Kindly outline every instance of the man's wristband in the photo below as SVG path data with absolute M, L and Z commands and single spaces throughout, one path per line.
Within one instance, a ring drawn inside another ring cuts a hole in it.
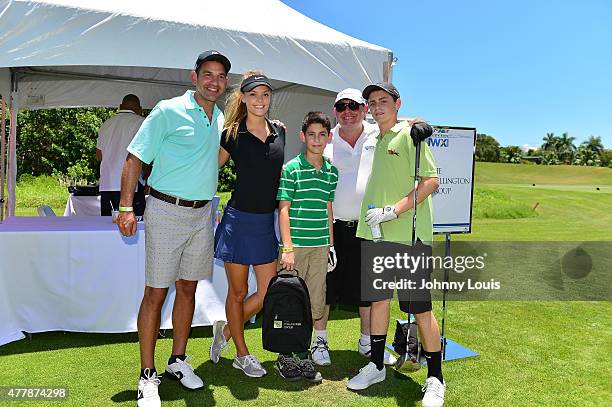
M 119 206 L 119 212 L 133 212 L 133 207 L 127 207 Z
M 281 253 L 290 253 L 294 252 L 294 251 L 293 247 L 281 247 Z

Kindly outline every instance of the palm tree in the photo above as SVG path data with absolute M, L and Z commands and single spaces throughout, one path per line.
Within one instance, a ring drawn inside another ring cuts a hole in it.
M 599 156 L 603 153 L 604 147 L 601 140 L 601 137 L 597 136 L 590 136 L 589 139 L 581 144 L 581 147 L 592 151 L 598 156 Z
M 573 160 L 575 154 L 576 148 L 573 142 L 575 139 L 575 137 L 570 137 L 567 132 L 564 132 L 558 140 L 557 150 L 558 154 L 562 161 L 566 164 L 571 164 Z
M 543 139 L 544 143 L 542 145 L 542 150 L 555 150 L 557 146 L 558 141 L 558 137 L 555 136 L 554 133 L 547 133 L 545 137 Z
M 579 147 L 578 151 L 574 160 L 574 165 L 593 166 L 598 166 L 601 164 L 601 160 L 599 159 L 599 155 L 592 150 L 587 148 Z

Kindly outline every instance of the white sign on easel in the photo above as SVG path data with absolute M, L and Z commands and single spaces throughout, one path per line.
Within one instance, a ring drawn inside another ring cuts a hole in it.
M 434 132 L 431 137 L 426 141 L 432 152 L 435 160 L 440 186 L 433 196 L 434 233 L 471 233 L 475 145 L 476 137 L 476 128 L 471 128 L 444 126 L 433 126 Z

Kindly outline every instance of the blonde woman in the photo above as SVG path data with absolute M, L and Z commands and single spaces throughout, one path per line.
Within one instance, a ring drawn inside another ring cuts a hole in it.
M 236 185 L 215 235 L 215 258 L 224 261 L 228 284 L 228 293 L 226 301 L 226 311 L 227 321 L 216 321 L 213 326 L 213 340 L 210 350 L 210 358 L 216 364 L 230 337 L 234 340 L 236 350 L 233 367 L 240 369 L 249 377 L 261 377 L 267 373 L 257 358 L 249 353 L 244 337 L 244 323 L 262 308 L 264 296 L 270 280 L 277 274 L 278 243 L 274 228 L 274 211 L 277 206 L 276 196 L 280 180 L 281 169 L 284 161 L 284 129 L 270 122 L 267 117 L 273 89 L 269 79 L 259 71 L 249 71 L 244 75 L 240 86 L 231 94 L 225 113 L 225 129 L 222 134 L 219 161 L 221 167 L 231 156 L 236 168 Z M 254 267 L 258 288 L 257 292 L 248 297 L 248 274 L 250 265 Z

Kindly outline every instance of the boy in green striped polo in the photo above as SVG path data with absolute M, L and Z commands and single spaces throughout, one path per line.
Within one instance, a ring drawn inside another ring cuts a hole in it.
M 306 152 L 300 154 L 286 164 L 282 172 L 277 198 L 279 202 L 279 221 L 282 243 L 280 265 L 288 270 L 295 270 L 300 277 L 304 279 L 309 291 L 312 316 L 316 330 L 325 328 L 321 320 L 324 314 L 326 286 L 326 276 L 328 269 L 328 256 L 333 245 L 333 221 L 332 204 L 338 178 L 338 170 L 323 158 L 323 152 L 331 137 L 331 124 L 328 116 L 320 112 L 309 112 L 304 118 L 300 138 L 306 147 Z M 311 360 L 305 355 L 300 355 L 302 359 L 298 363 L 303 376 L 314 381 L 321 381 L 321 375 L 315 371 Z M 286 366 L 292 362 L 281 355 L 276 366 L 282 376 L 291 380 L 292 371 L 291 366 Z

